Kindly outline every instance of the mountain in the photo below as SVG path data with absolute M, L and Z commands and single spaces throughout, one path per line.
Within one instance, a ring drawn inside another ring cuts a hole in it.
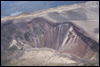
M 85 3 L 69 5 L 60 6 L 53 8 L 43 10 L 34 12 L 26 12 L 19 14 L 15 16 L 2 17 L 1 20 L 1 55 L 2 59 L 1 64 L 4 65 L 13 65 L 18 66 L 23 65 L 27 66 L 36 65 L 73 65 L 77 66 L 82 65 L 98 65 L 99 59 L 99 2 L 97 1 L 91 1 Z

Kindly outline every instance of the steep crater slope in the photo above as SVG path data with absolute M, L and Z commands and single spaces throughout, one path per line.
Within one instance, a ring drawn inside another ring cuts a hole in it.
M 40 48 L 46 47 L 49 48 L 53 49 L 61 53 L 67 53 L 71 55 L 76 57 L 81 58 L 88 60 L 97 60 L 97 57 L 96 57 L 98 54 L 99 49 L 98 47 L 99 45 L 100 44 L 90 38 L 89 36 L 87 37 L 88 34 L 81 28 L 77 26 L 73 23 L 71 22 L 55 23 L 52 22 L 40 17 L 39 17 L 37 18 L 36 18 L 29 22 L 26 22 L 26 23 L 22 21 L 22 22 L 15 23 L 13 22 L 5 23 L 1 26 L 2 30 L 1 29 L 2 34 L 0 35 L 2 35 L 1 40 L 2 40 L 1 45 L 3 46 L 2 49 L 6 50 L 14 46 L 14 45 L 19 49 L 23 49 L 25 44 L 27 44 L 27 45 L 32 47 L 33 48 L 37 47 Z M 14 39 L 16 43 L 12 43 L 14 42 Z M 16 19 L 15 21 L 17 21 Z

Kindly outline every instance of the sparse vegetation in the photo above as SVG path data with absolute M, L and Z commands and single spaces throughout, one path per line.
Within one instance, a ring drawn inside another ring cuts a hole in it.
M 24 40 L 24 37 L 22 32 L 18 29 L 16 29 L 16 32 L 19 37 Z
M 35 47 L 36 47 L 35 42 L 30 43 Z
M 5 28 L 4 28 L 0 31 L 2 32 L 1 35 L 1 39 L 3 43 L 7 46 L 9 46 L 6 44 L 9 44 L 12 38 L 9 30 Z
M 40 41 L 41 47 L 43 47 L 44 43 L 44 37 L 43 37 L 39 39 L 41 40 Z
M 12 51 L 12 54 L 16 49 L 17 51 L 17 47 L 15 46 L 14 46 L 9 49 L 7 50 Z
M 24 35 L 25 39 L 28 41 L 29 41 L 29 37 L 28 34 L 30 33 L 26 32 Z
M 39 32 L 38 27 L 33 27 L 33 30 L 35 34 L 39 34 Z
M 69 30 L 69 34 L 68 37 L 72 34 Z
M 1 60 L 1 66 L 12 66 L 12 63 L 11 65 L 10 60 Z

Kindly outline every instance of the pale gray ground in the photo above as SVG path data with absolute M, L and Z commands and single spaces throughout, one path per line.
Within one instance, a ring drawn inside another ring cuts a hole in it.
M 41 49 L 35 48 L 36 49 L 30 48 L 30 49 L 26 49 L 24 53 L 19 57 L 17 58 L 13 58 L 13 60 L 11 60 L 11 64 L 15 65 L 14 66 L 18 65 L 19 66 L 24 66 L 22 65 L 27 66 L 34 66 L 32 65 L 36 66 L 40 66 L 44 65 L 42 66 L 49 65 L 49 66 L 56 65 L 77 65 L 81 66 L 79 65 L 89 64 L 88 61 L 84 61 L 76 59 L 72 58 L 74 59 L 71 59 L 71 56 L 66 54 L 67 55 L 54 53 L 54 50 L 47 48 L 39 48 Z

